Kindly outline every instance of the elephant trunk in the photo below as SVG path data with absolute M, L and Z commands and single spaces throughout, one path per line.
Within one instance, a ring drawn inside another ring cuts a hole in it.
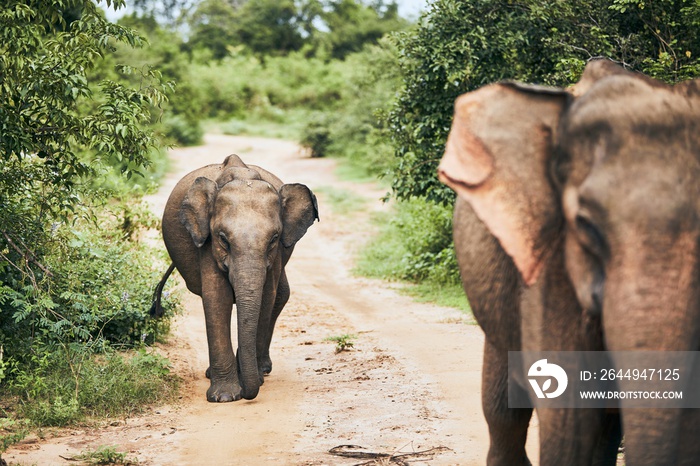
M 239 375 L 239 381 L 242 389 L 241 396 L 246 399 L 253 399 L 257 396 L 261 383 L 261 377 L 258 369 L 256 345 L 258 324 L 261 311 L 262 298 L 266 277 L 266 268 L 264 263 L 255 265 L 248 264 L 244 267 L 237 267 L 230 274 L 230 278 L 236 297 L 238 340 L 238 349 L 237 356 Z
M 700 295 L 694 285 L 699 271 L 693 244 L 684 244 L 682 236 L 676 243 L 657 247 L 662 253 L 655 256 L 623 251 L 612 265 L 606 285 L 603 318 L 606 346 L 609 351 L 696 351 L 700 340 Z M 628 465 L 669 465 L 683 463 L 684 455 L 681 438 L 687 435 L 683 427 L 687 410 L 671 408 L 626 408 L 623 403 L 622 420 L 625 439 L 626 461 Z M 633 390 L 634 382 L 623 378 L 617 382 L 620 391 Z M 613 352 L 613 364 L 618 367 L 617 356 Z
M 626 464 L 633 466 L 638 465 L 670 466 L 680 464 L 679 451 L 679 439 L 682 414 L 682 409 L 642 409 L 632 408 L 622 410 L 622 419 L 625 436 L 625 456 Z

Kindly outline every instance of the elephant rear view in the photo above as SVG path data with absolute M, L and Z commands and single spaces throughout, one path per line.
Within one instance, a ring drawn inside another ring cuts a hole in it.
M 156 300 L 152 311 L 156 315 L 161 314 L 160 295 L 170 273 L 176 267 L 190 291 L 202 298 L 205 316 L 210 365 L 206 372 L 211 384 L 206 396 L 209 402 L 225 402 L 256 398 L 264 376 L 272 370 L 269 348 L 275 323 L 291 292 L 284 269 L 296 244 L 319 216 L 316 196 L 303 184 L 285 184 L 276 176 L 257 166 L 247 166 L 237 155 L 229 155 L 223 163 L 205 166 L 186 175 L 175 187 L 166 204 L 162 223 L 164 243 L 173 262 L 156 289 Z M 234 354 L 231 338 L 232 307 L 235 302 L 237 311 L 238 351 Z

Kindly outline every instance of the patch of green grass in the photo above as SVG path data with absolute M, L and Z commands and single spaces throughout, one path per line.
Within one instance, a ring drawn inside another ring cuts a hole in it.
M 119 452 L 115 446 L 101 446 L 94 450 L 87 450 L 73 458 L 76 460 L 82 461 L 91 465 L 134 465 L 139 464 L 137 460 L 127 458 L 127 453 L 123 452 Z
M 389 279 L 397 279 L 399 274 L 395 261 L 400 261 L 408 252 L 404 243 L 395 232 L 391 222 L 393 214 L 389 212 L 374 212 L 371 216 L 371 223 L 375 225 L 379 228 L 379 232 L 363 249 L 357 258 L 353 272 L 358 275 L 374 278 Z
M 339 156 L 336 158 L 338 162 L 335 172 L 336 175 L 340 180 L 345 181 L 359 183 L 366 183 L 377 182 L 388 187 L 388 182 L 371 173 L 362 165 L 357 163 L 352 159 Z
M 412 284 L 404 288 L 402 291 L 420 302 L 427 302 L 434 303 L 440 306 L 457 308 L 467 313 L 471 313 L 470 305 L 461 285 L 452 283 L 445 284 L 437 283 L 433 281 L 426 281 L 416 284 Z
M 171 401 L 177 393 L 180 380 L 170 372 L 170 365 L 167 359 L 154 353 L 141 350 L 130 354 L 113 352 L 106 355 L 81 356 L 77 354 L 67 361 L 62 356 L 48 359 L 34 372 L 21 375 L 11 383 L 8 394 L 15 394 L 20 402 L 17 408 L 17 413 L 36 427 L 72 425 L 93 416 L 104 417 L 129 416 L 142 412 L 149 405 Z
M 396 237 L 384 232 L 367 246 L 360 254 L 354 270 L 355 274 L 368 277 L 389 280 L 397 280 L 407 284 L 400 288 L 400 292 L 407 294 L 420 302 L 430 302 L 441 306 L 457 308 L 467 313 L 471 313 L 471 309 L 460 283 L 450 282 L 445 283 L 435 279 L 427 278 L 417 283 L 403 278 L 403 272 L 401 268 L 401 263 L 408 253 L 403 243 Z M 388 217 L 388 214 L 382 214 L 382 217 Z
M 314 189 L 315 192 L 323 196 L 325 201 L 327 201 L 331 207 L 332 211 L 336 214 L 345 216 L 366 209 L 368 202 L 366 198 L 351 191 L 342 189 L 335 188 L 331 186 L 322 186 Z
M 19 421 L 8 418 L 0 418 L 0 456 L 12 445 L 21 441 L 28 435 L 29 431 L 28 421 L 24 420 Z
M 324 341 L 330 341 L 336 343 L 336 347 L 335 352 L 338 353 L 349 350 L 349 349 L 354 347 L 354 342 L 353 340 L 357 338 L 356 335 L 350 334 L 344 334 L 337 336 L 333 336 L 325 338 Z
M 393 211 L 373 214 L 372 221 L 380 232 L 366 245 L 357 258 L 354 273 L 363 276 L 403 282 L 407 284 L 402 291 L 420 301 L 457 308 L 470 313 L 468 301 L 461 287 L 452 241 L 450 210 L 418 199 L 398 203 Z

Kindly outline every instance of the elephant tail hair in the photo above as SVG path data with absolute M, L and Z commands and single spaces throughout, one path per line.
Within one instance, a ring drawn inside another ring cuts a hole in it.
M 156 287 L 153 297 L 153 303 L 150 309 L 149 313 L 152 317 L 161 318 L 164 312 L 161 303 L 162 292 L 166 282 L 170 275 L 175 268 L 175 264 L 171 264 Z

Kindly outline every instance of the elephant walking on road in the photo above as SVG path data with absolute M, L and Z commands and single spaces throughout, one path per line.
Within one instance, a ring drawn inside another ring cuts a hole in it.
M 207 374 L 211 383 L 206 395 L 209 402 L 230 402 L 241 398 L 252 399 L 256 397 L 264 376 L 272 370 L 269 348 L 275 323 L 291 293 L 284 269 L 296 244 L 319 216 L 316 196 L 303 184 L 285 184 L 276 176 L 257 166 L 247 166 L 237 155 L 231 155 L 221 164 L 210 165 L 191 172 L 177 184 L 167 202 L 162 220 L 163 238 L 173 263 L 157 287 L 153 314 L 162 313 L 159 302 L 163 286 L 173 268 L 177 268 L 190 291 L 201 296 L 205 315 L 210 364 Z M 232 307 L 235 302 L 237 311 L 238 351 L 234 354 L 231 338 Z
M 529 464 L 524 447 L 531 410 L 507 408 L 507 351 L 642 351 L 698 351 L 700 342 L 700 79 L 670 86 L 626 70 L 605 59 L 589 62 L 580 82 L 569 90 L 511 83 L 492 84 L 458 98 L 445 154 L 439 168 L 440 178 L 459 194 L 454 213 L 454 240 L 463 283 L 476 318 L 485 333 L 482 402 L 490 433 L 489 464 Z M 621 418 L 625 439 L 626 465 L 700 464 L 700 409 L 621 409 Z M 619 431 L 615 414 L 593 409 L 538 409 L 540 424 L 540 460 L 542 465 L 615 464 Z M 629 381 L 619 380 L 619 389 L 625 391 Z

